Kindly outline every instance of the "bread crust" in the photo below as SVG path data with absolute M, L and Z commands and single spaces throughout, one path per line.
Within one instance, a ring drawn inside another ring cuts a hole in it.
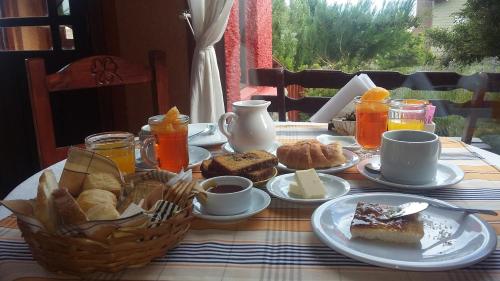
M 305 141 L 300 141 L 294 144 L 280 146 L 277 151 L 277 156 L 280 162 L 291 169 L 302 170 L 314 168 L 319 169 L 325 169 L 340 165 L 347 162 L 342 150 L 342 147 L 339 143 L 335 142 L 331 144 L 325 145 L 316 140 L 303 140 Z

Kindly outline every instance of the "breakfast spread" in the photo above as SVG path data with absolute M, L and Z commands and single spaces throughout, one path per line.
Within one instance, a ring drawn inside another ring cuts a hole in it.
M 317 174 L 313 168 L 308 170 L 300 170 L 295 172 L 295 182 L 290 183 L 288 192 L 290 196 L 307 199 L 313 199 L 322 198 L 326 195 L 326 190 L 322 182 Z
M 203 161 L 200 168 L 202 173 L 205 178 L 209 178 L 217 176 L 228 175 L 235 175 L 247 178 L 255 182 L 267 179 L 273 175 L 275 166 L 278 164 L 278 159 L 272 154 L 262 150 L 254 150 L 249 152 L 241 153 L 225 154 L 216 156 L 211 159 Z
M 350 227 L 350 231 L 353 238 L 377 239 L 389 242 L 402 243 L 418 243 L 424 234 L 423 222 L 419 219 L 419 213 L 387 220 L 384 215 L 385 213 L 393 211 L 394 207 L 389 205 L 369 203 L 362 202 L 358 202 L 356 208 L 354 216 Z
M 345 163 L 346 159 L 343 153 L 341 144 L 337 142 L 332 143 L 327 145 L 323 144 L 316 140 L 305 140 L 289 145 L 282 145 L 277 150 L 277 155 L 279 162 L 292 169 L 302 170 L 314 168 L 318 169 L 335 167 Z

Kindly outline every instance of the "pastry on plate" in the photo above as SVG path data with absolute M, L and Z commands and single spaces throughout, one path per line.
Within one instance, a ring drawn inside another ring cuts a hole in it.
M 280 146 L 277 150 L 277 156 L 280 162 L 290 169 L 303 170 L 314 168 L 317 169 L 326 169 L 346 163 L 346 159 L 343 152 L 341 143 L 335 142 L 327 145 L 323 144 L 316 140 L 303 140 L 305 141 L 300 141 L 294 144 L 284 145 Z
M 377 239 L 389 242 L 404 243 L 418 243 L 424 234 L 423 223 L 420 219 L 419 213 L 392 219 L 384 219 L 384 214 L 391 211 L 394 207 L 389 205 L 358 202 L 352 222 L 351 221 L 350 231 L 353 238 Z

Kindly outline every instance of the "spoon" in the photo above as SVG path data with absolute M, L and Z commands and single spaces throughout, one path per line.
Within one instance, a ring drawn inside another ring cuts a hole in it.
M 216 126 L 213 124 L 209 124 L 206 128 L 201 131 L 194 134 L 188 137 L 188 140 L 190 140 L 196 136 L 203 134 L 208 134 L 210 135 L 214 133 L 216 129 Z
M 467 214 L 472 214 L 476 213 L 496 216 L 498 215 L 494 210 L 474 209 L 468 208 L 452 207 L 444 206 L 430 203 L 422 202 L 408 202 L 392 208 L 386 212 L 381 216 L 381 219 L 386 220 L 397 218 L 417 213 L 422 211 L 426 209 L 430 206 L 440 209 L 451 211 L 456 211 L 463 212 Z
M 365 165 L 365 169 L 369 171 L 370 172 L 378 174 L 380 173 L 380 163 L 376 162 L 370 162 Z

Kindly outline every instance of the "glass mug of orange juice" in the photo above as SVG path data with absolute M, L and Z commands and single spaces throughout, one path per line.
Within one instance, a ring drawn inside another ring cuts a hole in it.
M 375 100 L 362 100 L 361 97 L 356 97 L 354 101 L 355 103 L 356 125 L 356 140 L 365 152 L 375 151 L 381 146 L 381 136 L 387 129 L 389 105 L 389 99 Z
M 126 175 L 135 173 L 135 143 L 133 134 L 126 132 L 120 132 L 116 131 L 114 132 L 105 132 L 91 135 L 85 138 L 85 144 L 87 149 L 107 157 L 108 158 L 115 162 L 121 172 Z
M 390 104 L 388 126 L 388 130 L 424 130 L 424 126 L 426 111 L 427 102 L 422 100 L 406 99 L 399 99 L 397 100 L 392 100 Z
M 141 156 L 143 160 L 147 165 L 177 173 L 183 169 L 187 168 L 189 163 L 188 144 L 187 140 L 189 117 L 185 115 L 179 114 L 172 120 L 166 120 L 164 119 L 169 118 L 164 115 L 159 115 L 148 118 L 148 122 L 152 136 L 146 138 L 141 146 Z M 154 144 L 156 159 L 151 159 L 148 152 L 152 145 Z

